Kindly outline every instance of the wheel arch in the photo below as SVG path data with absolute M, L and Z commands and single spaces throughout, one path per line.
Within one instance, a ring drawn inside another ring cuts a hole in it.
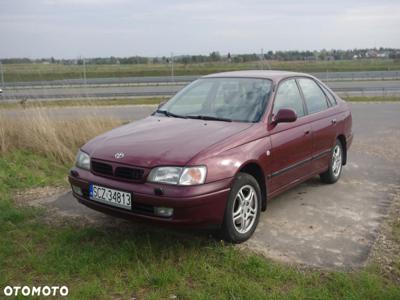
M 343 165 L 346 165 L 347 161 L 347 144 L 346 139 L 344 134 L 340 134 L 336 137 L 338 138 L 336 139 L 340 141 L 342 145 L 343 155 Z
M 239 169 L 238 172 L 245 173 L 250 175 L 254 177 L 257 181 L 260 187 L 261 191 L 262 202 L 261 203 L 261 210 L 265 212 L 267 205 L 267 190 L 265 176 L 264 172 L 260 165 L 256 162 L 252 161 L 244 163 Z

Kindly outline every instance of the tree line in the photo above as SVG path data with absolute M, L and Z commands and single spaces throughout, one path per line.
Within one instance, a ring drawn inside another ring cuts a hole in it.
M 227 53 L 222 55 L 219 51 L 214 51 L 207 55 L 179 55 L 172 57 L 147 57 L 141 56 L 119 57 L 109 56 L 111 57 L 104 57 L 86 58 L 80 57 L 73 59 L 57 59 L 53 57 L 36 59 L 24 58 L 5 58 L 0 60 L 4 64 L 27 64 L 31 63 L 62 64 L 77 64 L 79 65 L 86 64 L 155 64 L 162 63 L 167 64 L 171 62 L 185 64 L 217 62 L 227 62 L 238 63 L 255 61 L 264 59 L 265 60 L 293 61 L 298 60 L 307 60 L 311 61 L 320 60 L 344 60 L 370 58 L 381 58 L 400 59 L 400 49 L 392 48 L 384 48 L 373 48 L 357 49 L 341 50 L 337 49 L 327 50 L 326 49 L 311 51 L 307 50 L 303 51 L 296 50 L 280 51 L 275 51 L 269 50 L 264 53 L 238 54 Z

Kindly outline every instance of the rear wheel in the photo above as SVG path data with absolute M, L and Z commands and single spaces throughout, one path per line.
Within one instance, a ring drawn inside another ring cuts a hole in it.
M 245 173 L 239 173 L 235 179 L 230 193 L 225 213 L 223 225 L 221 229 L 224 239 L 230 242 L 237 243 L 243 242 L 250 238 L 254 232 L 258 224 L 261 207 L 261 191 L 257 181 L 253 176 Z
M 326 183 L 335 183 L 340 177 L 342 171 L 343 161 L 343 147 L 340 141 L 336 139 L 336 143 L 331 153 L 331 158 L 328 170 L 320 175 L 321 180 Z

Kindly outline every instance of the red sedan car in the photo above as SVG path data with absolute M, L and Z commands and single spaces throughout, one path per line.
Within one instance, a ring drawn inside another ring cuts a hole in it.
M 266 209 L 268 200 L 282 192 L 318 174 L 323 182 L 332 183 L 337 181 L 347 160 L 347 153 L 352 141 L 352 118 L 348 105 L 317 79 L 307 74 L 278 71 L 239 71 L 207 75 L 193 82 L 179 92 L 150 116 L 140 121 L 128 124 L 96 137 L 83 146 L 77 155 L 75 167 L 70 171 L 69 179 L 75 197 L 84 205 L 103 212 L 127 218 L 145 219 L 167 224 L 196 225 L 218 227 L 226 240 L 234 242 L 243 242 L 253 234 L 259 221 L 260 213 Z

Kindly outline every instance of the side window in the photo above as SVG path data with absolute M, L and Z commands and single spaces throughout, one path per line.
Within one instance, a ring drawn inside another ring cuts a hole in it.
M 333 106 L 337 104 L 337 102 L 335 98 L 332 94 L 328 89 L 321 85 L 320 86 L 324 91 L 327 96 L 329 101 L 332 105 Z
M 273 110 L 273 114 L 276 114 L 280 109 L 284 108 L 291 109 L 295 111 L 298 117 L 301 117 L 305 115 L 302 99 L 297 85 L 294 79 L 286 80 L 279 85 L 277 93 L 275 99 Z
M 322 111 L 328 108 L 326 96 L 321 89 L 314 80 L 306 78 L 299 78 L 298 81 L 303 93 L 308 110 L 309 115 L 310 114 Z

